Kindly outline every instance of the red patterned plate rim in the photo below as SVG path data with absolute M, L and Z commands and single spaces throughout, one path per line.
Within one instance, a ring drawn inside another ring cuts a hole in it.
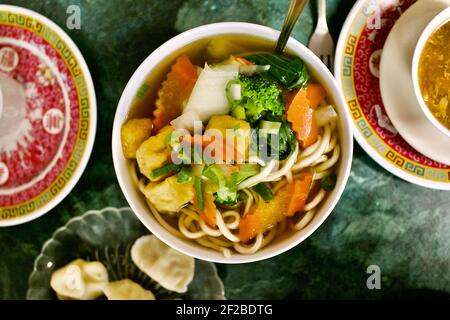
M 36 177 L 32 175 L 28 183 L 18 184 L 16 180 L 0 190 L 0 226 L 9 226 L 24 223 L 37 218 L 51 210 L 69 194 L 80 178 L 88 162 L 94 143 L 97 116 L 95 92 L 91 76 L 85 60 L 75 44 L 61 28 L 47 18 L 33 11 L 19 7 L 7 5 L 0 5 L 0 23 L 5 35 L 1 37 L 0 45 L 18 46 L 19 55 L 28 50 L 32 59 L 36 56 L 38 62 L 42 62 L 37 70 L 43 73 L 36 73 L 35 78 L 44 83 L 46 87 L 44 91 L 39 88 L 38 95 L 52 98 L 57 100 L 51 100 L 56 107 L 47 105 L 47 101 L 43 97 L 44 107 L 39 107 L 42 112 L 50 108 L 46 113 L 39 118 L 39 131 L 47 130 L 48 136 L 57 135 L 61 131 L 61 139 L 57 140 L 61 145 L 53 156 L 57 160 L 45 163 L 45 176 L 39 178 L 34 182 Z M 57 79 L 55 87 L 60 87 L 60 93 L 56 88 L 54 97 L 48 93 L 55 81 L 52 76 Z M 64 130 L 58 131 L 58 116 L 61 121 L 66 119 L 63 126 Z M 66 115 L 62 117 L 58 111 L 57 106 L 65 106 L 64 111 Z M 38 139 L 35 135 L 38 131 L 33 128 L 31 132 L 34 139 Z M 18 38 L 16 34 L 24 34 L 23 38 Z M 8 154 L 3 153 L 3 158 L 8 159 Z M 27 96 L 34 94 L 27 90 Z M 13 175 L 21 170 L 11 171 Z M 35 69 L 30 69 L 31 75 Z M 12 72 L 8 75 L 12 78 Z M 41 165 L 40 161 L 35 162 Z
M 351 10 L 343 26 L 336 49 L 335 68 L 335 76 L 343 91 L 348 107 L 347 111 L 352 119 L 354 137 L 371 158 L 388 171 L 402 179 L 414 184 L 435 189 L 450 190 L 450 167 L 427 158 L 414 149 L 403 140 L 391 123 L 385 111 L 381 96 L 377 75 L 381 53 L 388 34 L 395 22 L 416 0 L 359 0 Z

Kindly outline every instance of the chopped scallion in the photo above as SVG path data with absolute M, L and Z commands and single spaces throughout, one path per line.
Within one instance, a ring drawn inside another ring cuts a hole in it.
M 181 167 L 182 166 L 171 163 L 169 164 L 167 164 L 159 168 L 152 170 L 150 174 L 149 175 L 151 179 L 156 179 L 160 177 L 164 176 L 170 173 L 175 173 L 182 169 L 181 168 Z
M 204 198 L 203 194 L 202 181 L 200 177 L 196 176 L 195 175 L 194 182 L 194 187 L 196 195 L 197 207 L 200 211 L 203 211 L 205 208 Z

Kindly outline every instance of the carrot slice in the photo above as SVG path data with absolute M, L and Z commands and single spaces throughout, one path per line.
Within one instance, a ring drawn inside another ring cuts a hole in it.
M 278 223 L 284 219 L 285 219 L 282 208 L 276 207 L 281 204 L 277 197 L 273 199 L 273 200 L 267 203 L 263 201 L 260 201 L 260 204 L 251 209 L 253 210 L 247 214 L 240 220 L 239 237 L 242 242 L 247 242 L 259 234 L 264 232 L 274 227 Z
M 158 98 L 156 102 L 156 108 L 153 114 L 154 116 L 154 132 L 158 131 L 163 127 L 170 123 L 174 119 L 181 115 L 183 102 L 188 98 L 194 86 L 197 79 L 197 70 L 186 55 L 181 55 L 176 61 L 158 93 Z
M 310 173 L 308 173 L 301 177 L 302 178 L 297 179 L 291 183 L 289 188 L 294 190 L 290 194 L 291 196 L 289 204 L 286 212 L 285 213 L 286 216 L 292 216 L 296 213 L 303 210 L 307 198 L 312 185 L 313 175 Z
M 299 90 L 291 90 L 293 91 L 289 91 L 286 95 L 285 98 L 285 102 L 287 106 L 290 106 L 292 102 L 297 94 Z
M 260 201 L 258 205 L 254 206 L 250 212 L 242 218 L 240 222 L 239 237 L 241 241 L 246 242 L 260 233 L 263 233 L 270 229 L 288 216 L 293 216 L 295 213 L 303 210 L 307 197 L 308 197 L 312 182 L 312 174 L 308 173 L 305 175 L 280 189 L 276 194 L 272 200 L 268 202 Z
M 325 98 L 326 97 L 326 93 L 323 87 L 319 84 L 313 83 L 315 84 L 309 84 L 306 89 L 306 96 L 309 102 L 310 107 L 314 109 L 316 109 Z
M 300 89 L 297 93 L 290 104 L 287 113 L 287 120 L 292 124 L 292 128 L 295 132 L 298 140 L 300 140 L 303 148 L 305 148 L 313 143 L 317 140 L 318 136 L 318 130 L 316 121 L 313 116 L 313 110 L 310 106 L 310 102 L 307 98 L 307 91 L 304 89 Z
M 216 226 L 216 206 L 214 202 L 214 197 L 212 193 L 207 191 L 208 190 L 203 190 L 204 207 L 203 211 L 198 208 L 197 198 L 198 199 L 195 188 L 194 189 L 194 207 L 197 212 L 205 221 L 209 226 L 214 227 Z
M 309 147 L 310 146 L 316 142 L 318 138 L 318 127 L 316 119 L 313 117 L 311 121 L 311 126 L 309 135 L 302 141 L 302 147 L 305 148 Z

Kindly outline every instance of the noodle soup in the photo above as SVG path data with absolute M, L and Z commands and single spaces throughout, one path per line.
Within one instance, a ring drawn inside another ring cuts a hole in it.
M 198 41 L 169 56 L 155 69 L 138 91 L 127 120 L 120 129 L 123 152 L 129 163 L 129 172 L 135 184 L 147 201 L 149 212 L 167 231 L 180 238 L 221 253 L 226 257 L 236 254 L 254 254 L 278 238 L 283 238 L 308 226 L 338 180 L 336 168 L 340 160 L 341 152 L 338 130 L 339 117 L 328 94 L 301 59 L 290 56 L 276 56 L 271 53 L 272 45 L 265 40 L 240 36 L 224 36 Z

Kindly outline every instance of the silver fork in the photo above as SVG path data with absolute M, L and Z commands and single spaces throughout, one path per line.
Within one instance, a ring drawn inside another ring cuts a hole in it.
M 311 51 L 316 54 L 329 69 L 333 72 L 334 49 L 335 51 L 334 43 L 332 38 L 329 32 L 326 19 L 326 0 L 317 0 L 318 6 L 318 19 L 316 28 L 309 42 L 308 46 Z

